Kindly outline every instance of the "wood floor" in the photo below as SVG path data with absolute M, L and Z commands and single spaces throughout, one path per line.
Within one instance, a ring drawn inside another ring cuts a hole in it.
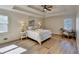
M 75 39 L 69 39 L 60 37 L 62 36 L 57 35 L 53 35 L 51 38 L 44 42 L 43 42 L 41 46 L 36 42 L 30 39 L 28 39 L 20 40 L 8 43 L 2 44 L 1 43 L 0 48 L 6 46 L 13 44 L 17 45 L 26 49 L 28 50 L 22 54 L 77 54 L 77 48 Z

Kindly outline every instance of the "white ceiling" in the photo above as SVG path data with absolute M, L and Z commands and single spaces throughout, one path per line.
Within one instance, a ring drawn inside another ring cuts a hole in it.
M 49 17 L 58 15 L 67 14 L 71 14 L 75 12 L 75 7 L 77 6 L 71 5 L 53 5 L 52 11 L 49 11 L 43 12 L 43 7 L 42 9 L 41 5 L 2 5 L 1 4 L 0 9 L 4 9 L 10 11 L 8 10 L 12 11 L 10 10 L 15 11 L 17 11 L 18 12 L 27 14 L 32 16 L 41 17 L 45 17 L 43 16 Z

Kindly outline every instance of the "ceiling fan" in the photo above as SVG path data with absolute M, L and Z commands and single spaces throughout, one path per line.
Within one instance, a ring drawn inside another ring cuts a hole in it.
M 53 7 L 52 5 L 41 5 L 43 8 L 43 12 L 47 11 L 45 10 L 51 11 Z

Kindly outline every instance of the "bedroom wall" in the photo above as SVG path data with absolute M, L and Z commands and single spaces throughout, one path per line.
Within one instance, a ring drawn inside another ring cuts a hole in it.
M 20 27 L 21 29 L 20 22 L 22 21 L 26 22 L 26 26 L 28 26 L 28 22 L 29 18 L 28 19 L 29 16 L 17 13 L 6 11 L 1 11 L 0 9 L 0 15 L 5 15 L 9 17 L 9 31 L 6 33 L 0 33 L 0 44 L 3 43 L 11 41 L 16 40 L 20 38 Z M 37 23 L 40 19 L 41 18 L 36 18 L 38 21 L 36 21 Z M 6 40 L 4 40 L 4 38 L 9 38 Z
M 7 33 L 0 33 L 0 43 L 4 43 L 10 41 L 18 39 L 20 37 L 19 32 L 20 34 L 20 21 L 25 21 L 27 26 L 28 19 L 27 21 L 28 17 L 27 16 L 16 13 L 9 12 L 5 11 L 0 11 L 0 15 L 7 15 L 9 18 L 9 28 Z M 9 38 L 6 40 L 2 40 L 5 38 Z
M 71 17 L 72 19 L 73 25 L 72 23 L 73 27 L 73 30 L 76 30 L 76 23 L 75 16 L 73 15 L 68 16 L 70 15 L 63 16 L 65 15 L 58 15 L 60 16 L 55 16 L 48 18 L 47 17 L 44 21 L 44 25 L 43 23 L 44 28 L 48 28 L 49 29 L 54 33 L 56 34 L 60 34 L 60 28 L 63 28 L 64 26 L 64 19 L 67 17 Z
M 63 27 L 63 21 L 64 17 L 62 16 L 53 16 L 55 17 L 51 17 L 44 20 L 45 21 L 44 25 L 46 26 L 44 27 L 50 29 L 53 33 L 58 34 L 59 34 L 59 29 Z

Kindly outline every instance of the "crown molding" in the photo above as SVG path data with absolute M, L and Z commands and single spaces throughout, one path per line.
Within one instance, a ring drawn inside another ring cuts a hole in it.
M 49 18 L 50 17 L 62 15 L 67 16 L 67 15 L 70 16 L 71 14 L 71 16 L 75 14 L 75 11 L 70 11 L 72 12 L 68 11 L 63 11 L 61 12 L 48 14 L 45 15 L 45 18 Z
M 43 16 L 38 15 L 28 12 L 21 11 L 13 9 L 5 8 L 0 7 L 0 10 L 5 11 L 17 13 L 30 16 L 37 17 L 43 18 L 41 17 Z
M 72 10 L 63 11 L 52 13 L 53 12 L 49 13 L 44 14 L 44 12 L 37 10 L 27 6 L 28 5 L 17 5 L 19 6 L 12 5 L 8 5 L 10 6 L 3 5 L 5 6 L 0 6 L 0 10 L 4 10 L 16 13 L 18 13 L 26 15 L 35 17 L 46 18 L 55 16 L 64 15 L 69 15 L 76 13 Z M 74 12 L 75 13 L 73 13 L 73 12 Z
M 44 12 L 42 12 L 40 11 L 27 6 L 23 6 L 25 5 L 21 6 L 13 6 L 16 7 L 15 10 L 17 7 L 17 10 L 24 10 L 25 12 L 29 12 L 37 15 L 43 16 Z M 20 9 L 18 9 L 18 8 L 19 8 Z

